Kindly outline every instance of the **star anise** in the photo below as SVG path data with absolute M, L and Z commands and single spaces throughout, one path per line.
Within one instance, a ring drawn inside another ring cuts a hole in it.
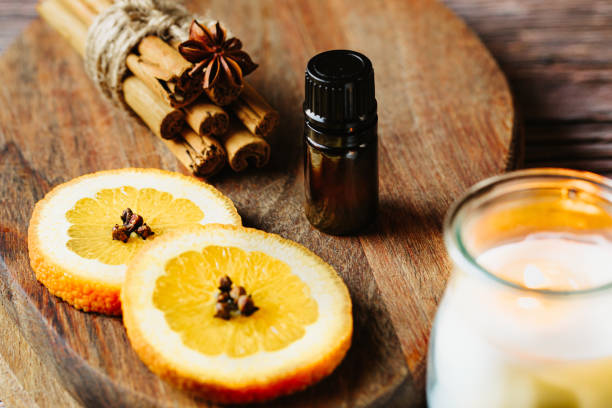
M 226 31 L 217 21 L 213 32 L 195 20 L 190 25 L 189 39 L 179 45 L 179 51 L 187 60 L 196 64 L 190 73 L 194 74 L 204 69 L 203 89 L 211 89 L 219 79 L 226 79 L 232 87 L 241 87 L 243 76 L 248 75 L 259 66 L 253 62 L 248 54 L 242 50 L 242 44 L 240 40 L 234 37 L 228 39 Z

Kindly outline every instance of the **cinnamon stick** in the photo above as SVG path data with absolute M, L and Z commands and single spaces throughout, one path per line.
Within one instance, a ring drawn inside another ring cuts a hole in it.
M 141 78 L 145 83 L 157 92 L 174 107 L 186 106 L 196 100 L 203 91 L 201 84 L 203 75 L 201 71 L 194 74 L 190 74 L 193 64 L 184 59 L 179 52 L 158 37 L 154 36 L 147 36 L 138 44 L 140 70 L 149 79 Z
M 143 60 L 156 65 L 162 72 L 166 73 L 170 76 L 180 77 L 192 68 L 193 64 L 184 59 L 181 54 L 157 36 L 147 36 L 141 40 L 138 46 L 138 50 Z M 162 78 L 167 81 L 171 78 Z
M 61 3 L 69 10 L 80 20 L 87 26 L 91 25 L 93 21 L 98 13 L 96 10 L 89 6 L 86 2 L 82 1 L 68 0 L 60 0 Z
M 245 82 L 243 90 L 238 99 L 232 104 L 230 108 L 250 132 L 258 136 L 265 138 L 269 136 L 277 126 L 279 121 L 279 113 L 270 106 L 265 100 L 252 86 Z
M 87 34 L 87 26 L 58 0 L 47 0 L 37 5 L 37 9 L 39 13 L 47 23 L 62 35 L 79 54 L 83 56 L 85 52 L 85 42 Z
M 126 87 L 123 91 L 125 101 L 149 127 L 156 135 L 164 139 L 174 139 L 180 136 L 183 130 L 186 126 L 184 114 L 181 110 L 172 108 L 166 104 L 160 99 L 139 79 L 135 77 L 128 77 L 122 84 Z
M 178 159 L 196 175 L 202 177 L 209 177 L 222 169 L 226 161 L 226 153 L 222 146 L 215 140 L 209 137 L 203 137 L 186 128 L 182 111 L 171 108 L 166 104 L 137 77 L 132 76 L 123 81 L 124 98 L 126 102 L 150 128 L 157 136 L 161 138 L 167 146 Z M 171 132 L 173 141 L 165 137 L 169 134 L 163 132 Z
M 212 103 L 204 101 L 199 101 L 184 108 L 188 124 L 190 125 L 192 129 L 201 135 L 214 135 L 218 136 L 226 133 L 229 127 L 229 116 L 222 108 Z
M 185 129 L 182 135 L 188 147 L 187 153 L 192 161 L 189 165 L 189 167 L 195 175 L 203 178 L 207 178 L 216 174 L 224 167 L 227 162 L 227 156 L 224 147 L 215 139 L 211 137 L 203 135 L 198 135 L 190 129 Z
M 231 167 L 236 171 L 242 171 L 251 164 L 261 168 L 270 160 L 270 146 L 264 139 L 252 133 L 242 125 L 234 124 L 228 133 L 221 137 L 222 146 L 214 139 L 205 135 L 198 135 L 194 132 L 185 129 L 181 111 L 173 109 L 141 80 L 135 77 L 130 77 L 124 81 L 124 96 L 128 104 L 164 142 L 177 158 L 197 175 L 206 177 L 220 171 L 227 157 Z M 84 54 L 87 25 L 57 0 L 44 0 L 38 7 L 39 12 L 46 21 L 70 42 L 73 47 L 82 55 Z M 237 109 L 236 113 L 245 111 L 247 106 L 260 117 L 265 115 L 265 111 L 272 110 L 259 95 L 260 100 L 253 96 L 253 92 L 246 91 L 243 107 Z M 102 10 L 101 6 L 107 0 L 74 0 L 91 2 Z M 176 137 L 177 133 L 181 135 L 175 140 L 169 140 L 163 137 Z M 248 125 L 257 121 L 244 119 Z M 270 134 L 264 131 L 258 130 L 262 134 Z M 273 121 L 274 127 L 279 118 Z M 256 126 L 253 132 L 258 131 Z
M 125 101 L 149 126 L 157 136 L 175 137 L 180 136 L 174 140 L 170 140 L 163 138 L 164 142 L 179 161 L 189 168 L 197 175 L 205 177 L 216 173 L 225 165 L 226 155 L 221 145 L 213 139 L 206 139 L 186 129 L 183 113 L 179 110 L 170 108 L 154 93 L 143 83 L 135 77 L 130 77 L 123 82 Z M 65 37 L 80 54 L 84 56 L 85 42 L 87 28 L 81 21 L 57 0 L 46 0 L 38 5 L 38 10 L 43 19 Z
M 178 51 L 156 36 L 146 36 L 139 44 L 137 48 L 141 58 L 130 58 L 132 61 L 126 60 L 126 64 L 130 70 L 173 107 L 181 107 L 193 102 L 203 92 L 202 85 L 203 72 L 191 75 L 189 73 L 193 65 L 182 57 Z M 69 5 L 70 10 L 87 26 L 91 25 L 95 17 L 93 9 L 102 11 L 113 3 L 108 0 L 60 0 Z M 89 16 L 84 10 L 90 10 Z
M 96 12 L 96 14 L 99 14 L 107 8 L 111 6 L 113 4 L 113 0 L 83 0 L 81 1 Z
M 242 91 L 242 87 L 233 86 L 225 81 L 219 81 L 210 88 L 204 90 L 207 96 L 216 104 L 220 106 L 225 106 L 230 104 L 236 100 Z
M 173 107 L 185 106 L 194 101 L 201 92 L 205 91 L 210 100 L 220 106 L 226 106 L 236 101 L 245 88 L 250 95 L 245 98 L 243 103 L 239 103 L 235 111 L 248 128 L 254 133 L 266 137 L 275 128 L 278 121 L 278 115 L 265 101 L 253 88 L 248 89 L 248 83 L 241 87 L 237 87 L 222 81 L 218 82 L 212 89 L 202 90 L 203 74 L 198 76 L 191 81 L 186 80 L 184 72 L 173 72 L 177 79 L 168 83 L 166 92 L 170 95 L 163 95 L 164 99 L 168 99 Z M 151 40 L 143 46 L 144 39 L 139 45 L 138 50 L 145 62 L 179 68 L 182 64 L 188 63 L 177 50 L 179 42 L 174 42 L 170 45 L 156 37 L 152 37 L 158 40 Z M 82 7 L 101 13 L 114 2 L 110 0 L 62 0 L 68 3 L 80 3 Z M 144 72 L 149 71 L 147 75 L 155 78 L 152 67 L 148 67 L 138 75 L 146 84 L 159 93 L 164 84 L 154 84 L 152 79 L 145 79 Z M 88 27 L 92 22 L 91 16 L 86 16 L 81 19 Z M 172 48 L 176 54 L 169 53 L 168 48 Z M 178 62 L 177 55 L 182 59 L 182 63 Z M 182 96 L 181 92 L 190 94 Z M 169 65 L 164 61 L 167 57 Z
M 268 163 L 270 156 L 270 146 L 266 140 L 253 134 L 241 124 L 233 122 L 230 126 L 229 131 L 224 135 L 220 137 L 227 153 L 230 166 L 234 171 L 239 172 L 245 170 L 249 165 L 253 165 L 258 168 L 264 167 Z
M 191 81 L 188 76 L 176 78 L 172 74 L 156 65 L 147 62 L 134 54 L 130 54 L 126 59 L 126 65 L 131 72 L 140 79 L 169 106 L 178 108 L 186 105 L 194 101 L 202 92 L 201 88 L 196 84 L 190 83 Z M 193 82 L 197 82 L 197 79 L 193 78 Z M 176 84 L 180 81 L 180 86 Z

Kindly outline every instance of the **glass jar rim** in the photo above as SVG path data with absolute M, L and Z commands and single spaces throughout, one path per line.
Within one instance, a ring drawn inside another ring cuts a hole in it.
M 559 168 L 537 168 L 514 171 L 488 178 L 477 183 L 470 188 L 452 204 L 447 213 L 443 225 L 443 235 L 446 248 L 452 261 L 459 265 L 463 270 L 474 275 L 519 291 L 544 295 L 561 296 L 591 294 L 612 289 L 612 279 L 606 283 L 585 289 L 569 290 L 559 290 L 528 288 L 511 281 L 507 280 L 488 270 L 478 263 L 475 258 L 466 247 L 463 241 L 460 225 L 457 221 L 466 204 L 493 191 L 498 186 L 523 179 L 547 178 L 561 180 L 576 180 L 598 187 L 612 195 L 612 180 L 600 175 L 591 172 Z

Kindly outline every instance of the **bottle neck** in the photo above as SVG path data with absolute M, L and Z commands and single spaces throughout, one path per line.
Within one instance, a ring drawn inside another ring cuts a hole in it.
M 305 136 L 311 144 L 320 149 L 340 149 L 353 148 L 365 143 L 375 141 L 377 136 L 377 115 L 371 122 L 366 124 L 360 124 L 358 128 L 336 129 L 325 128 L 311 122 L 307 119 L 305 122 Z
M 303 105 L 303 109 L 305 120 L 313 127 L 325 133 L 338 132 L 348 133 L 357 131 L 370 126 L 376 122 L 378 118 L 377 113 L 377 101 L 373 99 L 371 109 L 360 114 L 348 114 L 342 111 L 337 111 L 335 115 L 328 112 L 324 114 L 322 112 L 331 108 L 322 109 L 319 105 L 319 109 L 314 109 L 305 101 Z

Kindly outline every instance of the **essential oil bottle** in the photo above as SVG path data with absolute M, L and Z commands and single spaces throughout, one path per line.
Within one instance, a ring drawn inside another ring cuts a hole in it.
M 347 50 L 332 50 L 313 56 L 306 68 L 304 112 L 305 118 L 304 145 L 305 159 L 305 213 L 310 223 L 319 230 L 334 235 L 343 235 L 357 232 L 375 219 L 378 205 L 378 166 L 377 103 L 375 97 L 374 73 L 371 61 L 361 53 Z

